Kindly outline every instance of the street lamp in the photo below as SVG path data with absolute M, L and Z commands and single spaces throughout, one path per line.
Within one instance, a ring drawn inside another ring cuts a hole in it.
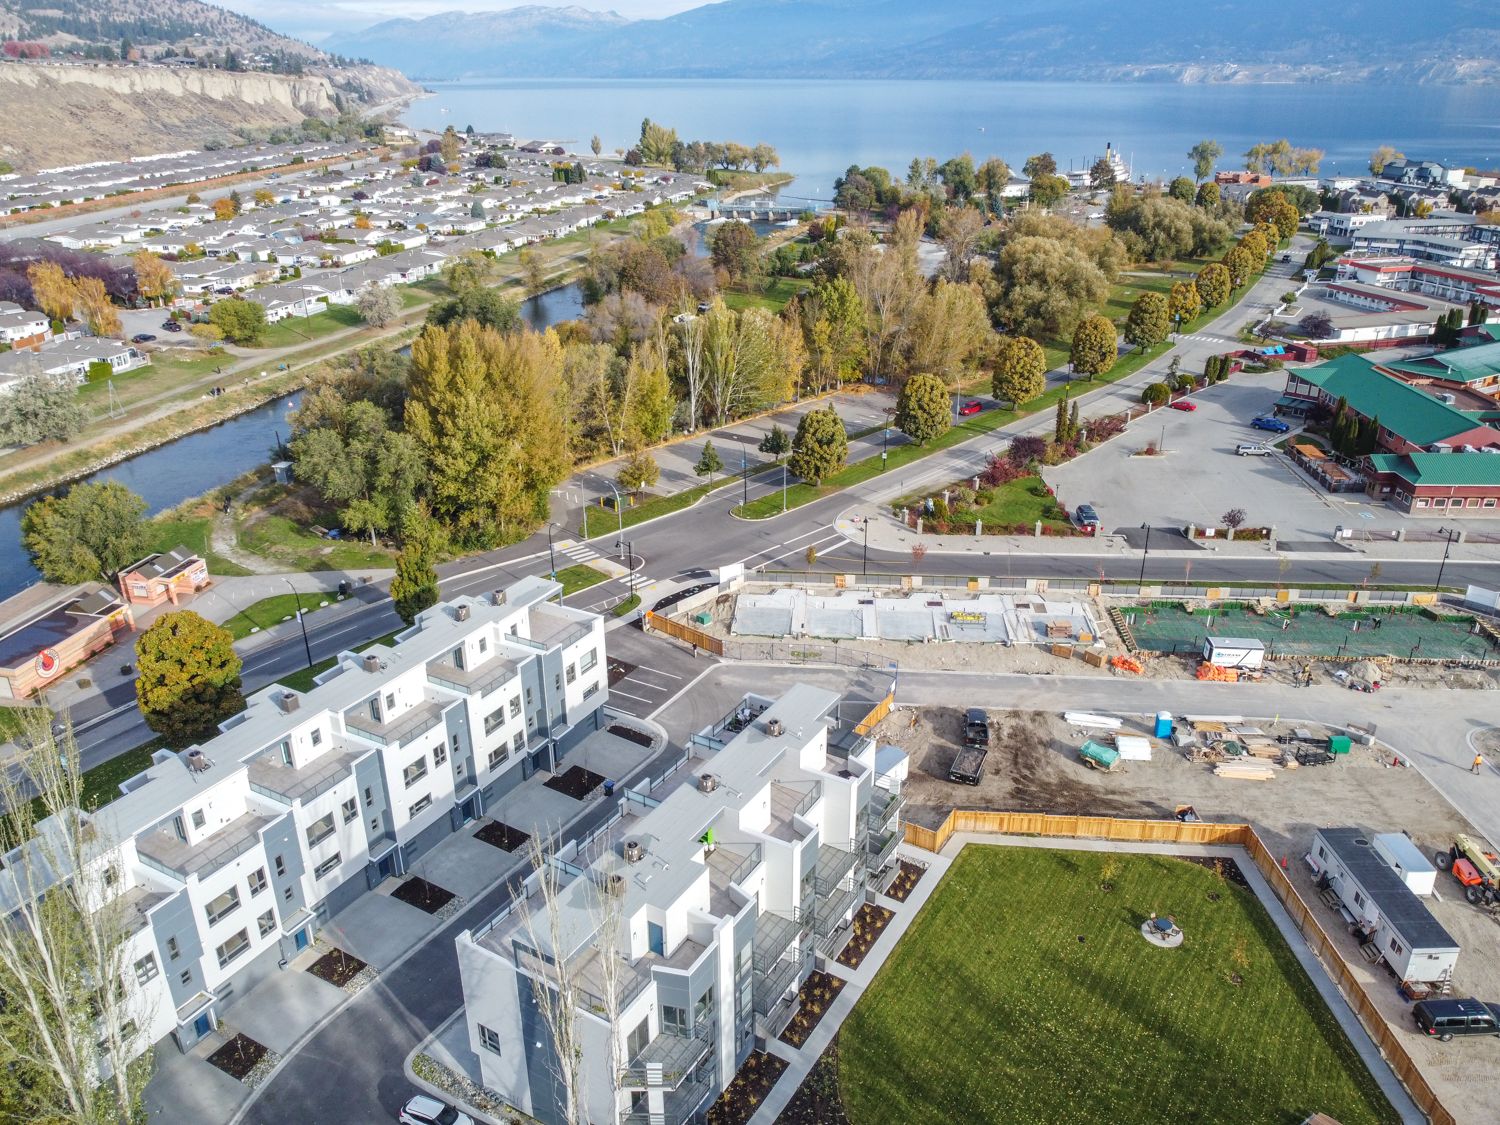
M 1445 537 L 1445 548 L 1433 589 L 1436 593 L 1440 588 L 1443 574 L 1452 544 L 1460 539 L 1461 533 L 1458 529 L 1442 528 L 1439 533 Z
M 782 465 L 783 473 L 783 515 L 788 510 L 787 506 L 788 502 L 787 495 L 787 466 L 784 461 Z
M 300 594 L 289 578 L 282 577 L 293 593 L 297 616 L 303 639 L 308 668 L 312 668 L 314 663 L 310 649 L 310 644 L 306 628 L 304 615 L 300 605 Z
M 1150 525 L 1142 523 L 1142 527 L 1146 533 L 1143 551 L 1138 586 L 1143 586 L 1144 584 L 1146 565 L 1149 552 L 1149 541 L 1151 529 Z
M 553 542 L 553 522 L 549 520 L 547 526 L 549 557 L 549 577 L 555 579 L 557 571 L 555 557 L 555 552 Z
M 869 517 L 867 514 L 862 521 L 863 531 L 863 554 L 862 575 L 867 576 L 868 570 L 868 543 Z
M 623 549 L 623 501 L 621 495 L 613 482 L 604 476 L 597 477 L 609 488 L 615 497 L 618 522 L 617 540 L 616 549 Z

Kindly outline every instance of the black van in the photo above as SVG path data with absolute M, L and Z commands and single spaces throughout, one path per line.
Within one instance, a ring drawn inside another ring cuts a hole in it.
M 1455 1035 L 1500 1035 L 1500 1013 L 1494 1007 L 1476 999 L 1439 998 L 1416 1002 L 1413 1007 L 1414 1020 L 1419 1031 L 1444 1042 L 1450 1041 Z

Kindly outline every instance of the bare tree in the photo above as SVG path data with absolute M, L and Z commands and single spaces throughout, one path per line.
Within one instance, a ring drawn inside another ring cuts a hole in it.
M 599 1013 L 607 1025 L 608 1045 L 609 1103 L 615 1113 L 619 1111 L 625 1069 L 629 1061 L 625 1054 L 620 1025 L 624 973 L 626 969 L 625 953 L 622 930 L 624 921 L 622 896 L 613 893 L 607 876 L 603 885 L 594 885 L 590 913 L 591 920 L 597 932 L 595 947 L 598 957 L 598 976 L 604 1011 Z
M 7 916 L 0 929 L 0 1069 L 10 1080 L 0 1084 L 0 1110 L 8 1119 L 63 1120 L 98 1125 L 123 1125 L 141 1116 L 140 1098 L 151 1069 L 150 1050 L 137 1057 L 138 1039 L 151 1016 L 150 1003 L 130 978 L 129 915 L 117 856 L 95 817 L 80 811 L 82 791 L 78 749 L 69 727 L 54 735 L 48 713 L 40 710 L 26 721 L 22 748 L 9 769 L 0 772 L 0 805 L 10 811 L 0 819 L 0 851 L 9 857 L 0 882 L 0 907 Z
M 684 310 L 677 319 L 681 354 L 683 380 L 688 396 L 688 428 L 690 432 L 697 429 L 700 419 L 700 397 L 704 388 L 705 376 L 704 350 L 707 325 L 704 318 Z
M 939 241 L 946 251 L 945 272 L 950 281 L 960 282 L 968 280 L 969 264 L 974 252 L 975 246 L 984 227 L 984 217 L 978 209 L 969 206 L 948 208 L 940 215 L 937 232 Z

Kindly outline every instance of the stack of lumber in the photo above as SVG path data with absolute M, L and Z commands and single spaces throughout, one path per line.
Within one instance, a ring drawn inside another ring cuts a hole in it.
M 1260 759 L 1241 759 L 1222 762 L 1215 766 L 1214 772 L 1216 776 L 1248 781 L 1270 781 L 1276 776 L 1277 768 L 1270 763 Z

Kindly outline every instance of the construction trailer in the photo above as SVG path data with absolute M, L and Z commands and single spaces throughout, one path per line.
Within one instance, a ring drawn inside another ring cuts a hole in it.
M 1258 670 L 1263 666 L 1265 655 L 1265 644 L 1254 638 L 1219 637 L 1207 636 L 1204 641 L 1202 658 L 1205 662 L 1220 667 L 1248 670 Z
M 1376 849 L 1372 834 L 1351 826 L 1317 829 L 1307 859 L 1321 890 L 1331 893 L 1371 963 L 1384 960 L 1401 982 L 1447 990 L 1461 947 Z
M 1436 868 L 1405 833 L 1388 833 L 1374 836 L 1372 842 L 1375 851 L 1386 864 L 1391 867 L 1413 893 L 1425 897 L 1434 894 L 1437 872 Z

